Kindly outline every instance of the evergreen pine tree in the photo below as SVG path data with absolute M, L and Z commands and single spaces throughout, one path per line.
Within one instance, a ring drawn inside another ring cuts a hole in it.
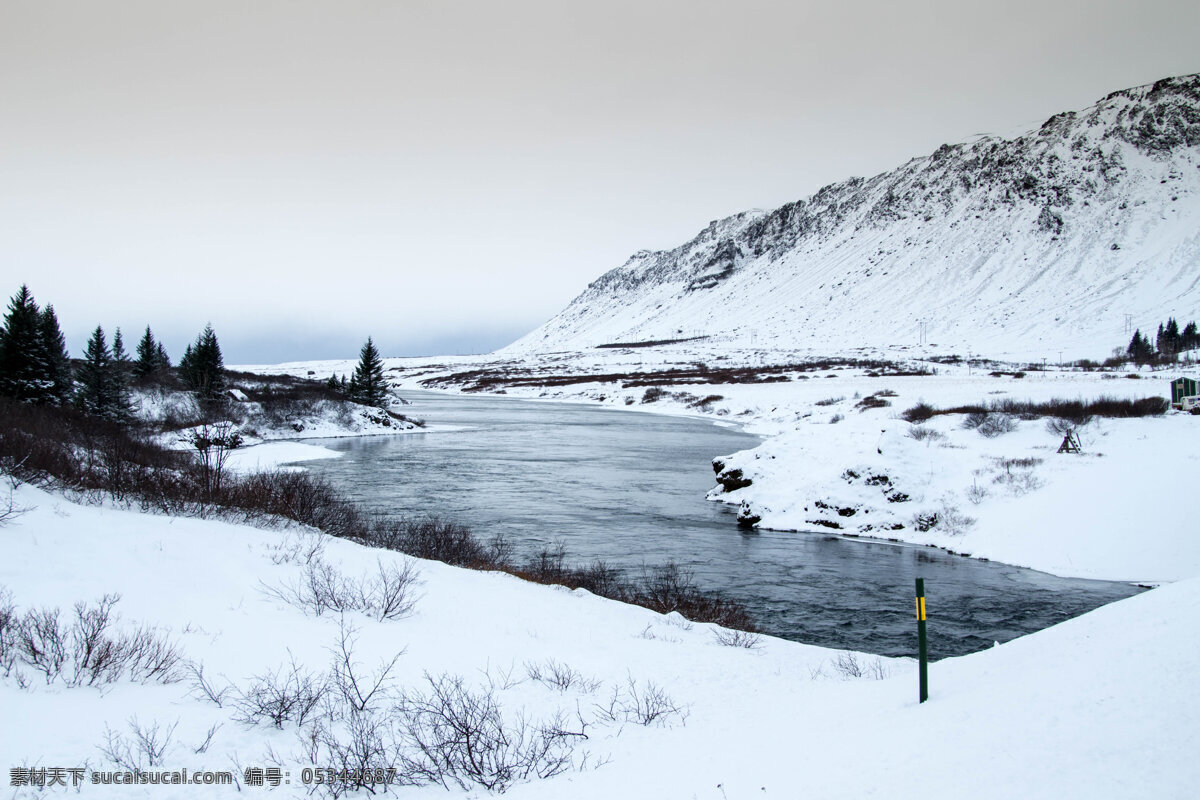
M 132 362 L 129 355 L 124 346 L 122 333 L 119 327 L 115 331 L 112 347 L 112 354 L 113 362 L 119 372 L 127 377 L 132 369 Z
M 1181 334 L 1181 339 L 1180 346 L 1182 350 L 1191 350 L 1200 347 L 1200 331 L 1198 331 L 1196 322 L 1192 321 L 1186 325 Z
M 1154 354 L 1154 350 L 1147 337 L 1138 328 L 1135 333 L 1127 349 L 1127 353 L 1132 360 L 1136 363 L 1145 363 L 1151 360 Z
M 42 315 L 27 286 L 23 285 L 11 300 L 0 334 L 0 393 L 25 402 L 36 403 L 53 402 L 55 382 L 42 336 Z
M 114 369 L 112 357 L 102 326 L 97 326 L 86 346 L 83 358 L 83 362 L 78 371 L 79 386 L 76 397 L 77 404 L 85 412 L 98 415 L 110 414 L 116 403 L 113 376 Z
M 354 402 L 382 408 L 386 407 L 388 399 L 388 392 L 383 373 L 383 364 L 370 336 L 360 352 L 360 361 L 350 379 L 349 398 Z
M 56 314 L 52 305 L 46 305 L 41 314 L 39 332 L 40 343 L 48 366 L 51 385 L 49 403 L 62 404 L 69 401 L 73 388 L 69 355 L 67 351 L 65 338 L 60 328 Z
M 1158 349 L 1162 352 L 1173 355 L 1177 353 L 1181 350 L 1181 335 L 1177 321 L 1172 317 L 1169 319 L 1164 332 L 1164 345 Z
M 160 341 L 156 346 L 157 361 L 159 369 L 164 371 L 171 368 L 171 362 L 163 344 Z
M 148 325 L 136 348 L 136 360 L 133 365 L 133 374 L 140 379 L 155 372 L 159 369 L 158 356 L 158 345 L 153 336 L 151 329 Z
M 180 376 L 186 385 L 204 399 L 215 399 L 224 387 L 223 359 L 214 330 L 210 323 L 197 338 L 196 342 L 189 346 L 179 364 Z

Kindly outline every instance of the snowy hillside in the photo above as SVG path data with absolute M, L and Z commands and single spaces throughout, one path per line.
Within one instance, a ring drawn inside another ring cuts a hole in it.
M 1200 308 L 1200 74 L 1113 93 L 1084 111 L 1061 113 L 1017 139 L 986 138 L 948 146 L 870 179 L 852 178 L 769 212 L 747 212 L 713 222 L 688 243 L 669 251 L 636 253 L 626 264 L 601 276 L 556 317 L 501 352 L 506 355 L 582 349 L 610 343 L 708 337 L 707 344 L 813 348 L 828 354 L 857 346 L 888 347 L 924 344 L 1027 359 L 1063 351 L 1070 357 L 1099 357 L 1127 341 L 1126 314 L 1134 325 L 1149 329 L 1171 315 L 1192 318 Z

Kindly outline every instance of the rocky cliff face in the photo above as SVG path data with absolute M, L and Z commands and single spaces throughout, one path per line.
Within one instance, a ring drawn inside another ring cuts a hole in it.
M 1126 340 L 1125 318 L 1146 329 L 1171 315 L 1192 319 L 1200 309 L 1200 76 L 1192 75 L 1116 92 L 1083 111 L 1057 114 L 1036 130 L 1011 140 L 990 137 L 948 146 L 870 179 L 852 178 L 769 212 L 747 212 L 711 223 L 692 240 L 670 251 L 636 253 L 626 264 L 601 276 L 555 318 L 508 348 L 512 352 L 580 349 L 607 343 L 703 336 L 722 342 L 837 351 L 927 343 L 999 353 L 1103 355 Z

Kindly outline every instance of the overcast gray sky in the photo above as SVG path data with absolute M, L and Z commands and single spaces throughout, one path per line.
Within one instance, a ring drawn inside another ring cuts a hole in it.
M 7 299 L 26 281 L 40 303 L 54 303 L 76 356 L 94 325 L 122 326 L 131 342 L 150 323 L 175 357 L 208 320 L 215 325 L 229 364 L 353 356 L 369 334 L 386 355 L 488 351 L 511 341 L 552 316 L 594 279 L 638 250 L 675 247 L 716 217 L 796 200 L 835 180 L 881 172 L 948 141 L 1035 126 L 1055 112 L 1089 105 L 1110 91 L 1200 69 L 1200 4 L 1194 0 L 1125 2 L 869 0 L 836 3 L 692 0 L 493 0 L 140 0 L 0 0 L 0 291 Z

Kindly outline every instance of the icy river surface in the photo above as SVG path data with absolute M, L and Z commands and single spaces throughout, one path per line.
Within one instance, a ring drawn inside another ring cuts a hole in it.
M 964 654 L 1046 627 L 1139 591 L 1126 584 L 1061 578 L 1030 570 L 955 556 L 934 549 L 838 538 L 827 534 L 738 530 L 733 508 L 703 499 L 714 485 L 711 458 L 756 446 L 759 438 L 702 420 L 594 407 L 487 396 L 453 396 L 430 392 L 404 392 L 407 413 L 443 430 L 409 435 L 321 440 L 314 442 L 343 453 L 341 458 L 304 463 L 365 506 L 405 516 L 434 514 L 469 525 L 482 539 L 503 532 L 522 560 L 561 540 L 569 563 L 589 563 L 596 559 L 630 570 L 671 560 L 692 571 L 699 586 L 745 602 L 764 632 L 806 643 L 890 655 L 915 655 L 914 577 L 925 578 L 931 658 Z

